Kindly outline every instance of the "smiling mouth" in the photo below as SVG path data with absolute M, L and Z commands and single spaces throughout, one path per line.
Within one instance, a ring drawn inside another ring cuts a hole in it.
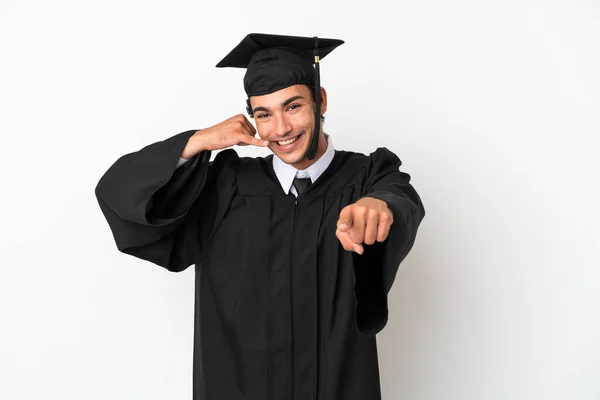
M 302 134 L 299 135 L 293 138 L 281 141 L 276 141 L 276 142 L 279 146 L 284 147 L 288 146 L 296 142 L 302 135 Z

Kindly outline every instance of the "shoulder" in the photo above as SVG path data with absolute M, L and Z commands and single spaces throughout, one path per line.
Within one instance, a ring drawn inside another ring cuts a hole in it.
M 237 152 L 233 149 L 224 149 L 226 150 L 222 150 L 217 153 L 213 162 L 214 164 L 223 163 L 234 163 L 238 162 L 240 158 Z
M 320 190 L 324 193 L 328 194 L 335 194 L 342 191 L 351 190 L 361 195 L 367 187 L 384 176 L 398 171 L 399 161 L 398 157 L 386 148 L 378 148 L 369 154 L 365 154 L 357 152 L 344 150 L 337 150 L 331 165 L 323 174 L 320 179 L 328 183 L 320 186 Z M 312 194 L 321 194 L 316 192 Z
M 243 165 L 260 164 L 272 158 L 272 155 L 264 157 L 240 157 L 236 150 L 232 148 L 230 148 L 219 151 L 215 157 L 215 163 L 217 159 L 230 162 L 234 162 Z
M 214 168 L 219 169 L 225 168 L 232 169 L 241 169 L 248 168 L 254 165 L 260 165 L 261 161 L 260 162 L 261 158 L 245 157 L 240 157 L 238 153 L 234 149 L 228 148 L 229 149 L 222 150 L 217 153 L 212 164 Z
M 240 157 L 234 149 L 227 149 L 220 152 L 215 159 L 215 165 L 218 158 L 222 164 L 227 164 L 227 167 L 235 171 L 238 178 L 247 178 L 257 174 L 264 174 L 268 169 L 267 164 L 272 161 L 272 156 L 262 157 Z
M 397 169 L 401 166 L 401 161 L 397 155 L 386 147 L 379 147 L 368 155 L 361 153 L 349 151 L 338 150 L 338 152 L 342 161 L 342 167 L 349 170 L 362 169 L 368 174 L 374 171 L 385 169 Z
M 219 176 L 219 181 L 224 182 L 230 182 L 232 187 L 236 187 L 239 192 L 244 195 L 262 195 L 274 192 L 277 193 L 278 185 L 273 189 L 273 182 L 276 178 L 271 171 L 272 155 L 265 157 L 240 157 L 234 149 L 226 149 L 218 153 L 213 163 L 213 167 Z

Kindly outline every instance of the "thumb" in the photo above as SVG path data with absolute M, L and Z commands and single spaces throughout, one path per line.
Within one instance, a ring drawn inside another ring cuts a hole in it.
M 340 215 L 337 224 L 337 229 L 341 231 L 342 232 L 347 232 L 352 226 L 353 220 L 352 209 L 350 206 L 346 206 L 340 213 Z

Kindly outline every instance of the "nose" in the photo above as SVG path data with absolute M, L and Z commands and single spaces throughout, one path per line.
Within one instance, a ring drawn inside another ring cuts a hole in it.
M 274 115 L 275 123 L 274 129 L 274 133 L 279 137 L 285 137 L 292 132 L 292 125 L 285 115 L 285 114 L 281 115 Z

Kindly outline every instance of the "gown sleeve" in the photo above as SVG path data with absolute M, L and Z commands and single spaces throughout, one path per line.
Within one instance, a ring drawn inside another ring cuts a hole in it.
M 353 254 L 355 275 L 356 279 L 355 292 L 357 300 L 357 309 L 356 320 L 358 329 L 369 336 L 373 336 L 381 331 L 387 323 L 388 317 L 387 296 L 393 284 L 399 266 L 411 249 L 414 243 L 419 225 L 426 214 L 420 198 L 410 182 L 410 175 L 399 171 L 401 162 L 397 156 L 385 148 L 381 148 L 371 154 L 372 162 L 363 189 L 363 197 L 372 197 L 385 201 L 393 215 L 393 221 L 387 238 L 383 243 L 377 242 L 372 245 L 364 245 L 364 255 Z
M 236 154 L 232 149 L 219 153 L 214 162 L 210 162 L 211 153 L 207 151 L 200 153 L 181 166 L 177 166 L 181 153 L 194 131 L 187 131 L 119 158 L 103 175 L 96 186 L 95 193 L 101 209 L 108 223 L 119 251 L 151 262 L 174 272 L 182 271 L 191 265 L 200 262 L 202 254 L 219 219 L 226 212 L 233 190 L 233 174 L 228 166 Z

